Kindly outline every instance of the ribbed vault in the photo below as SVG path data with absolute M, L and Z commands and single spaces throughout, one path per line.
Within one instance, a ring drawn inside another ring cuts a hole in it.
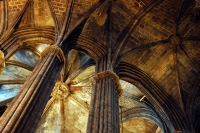
M 148 111 L 155 113 L 149 118 L 153 121 L 165 132 L 172 132 L 176 130 L 184 132 L 199 132 L 200 128 L 200 118 L 199 114 L 200 108 L 200 83 L 200 18 L 200 4 L 199 0 L 182 0 L 178 1 L 170 0 L 67 0 L 0 0 L 0 50 L 4 53 L 5 59 L 0 61 L 5 61 L 6 66 L 0 76 L 0 90 L 1 92 L 0 97 L 4 97 L 3 93 L 11 93 L 8 97 L 1 101 L 2 111 L 11 100 L 15 96 L 26 79 L 32 72 L 40 59 L 41 52 L 48 46 L 53 45 L 59 46 L 62 50 L 66 58 L 66 67 L 64 71 L 64 81 L 75 80 L 69 85 L 86 86 L 79 92 L 74 91 L 72 96 L 76 97 L 76 101 L 88 107 L 92 80 L 95 74 L 94 69 L 95 65 L 100 62 L 107 61 L 117 75 L 123 80 L 122 85 L 126 82 L 135 85 L 140 94 L 135 96 L 139 98 L 143 96 L 147 97 L 143 100 L 148 103 Z M 134 99 L 132 95 L 127 95 L 130 90 L 121 97 L 126 98 L 139 106 L 136 110 L 143 104 Z M 121 105 L 124 110 L 123 116 L 127 110 L 135 109 L 134 107 L 125 109 L 125 105 Z M 93 76 L 85 74 L 93 69 Z M 83 100 L 84 94 L 88 96 Z

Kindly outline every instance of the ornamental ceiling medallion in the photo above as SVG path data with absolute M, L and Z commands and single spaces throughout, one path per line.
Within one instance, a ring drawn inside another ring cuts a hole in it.
M 69 88 L 67 84 L 63 82 L 58 81 L 55 85 L 53 90 L 51 96 L 57 99 L 61 99 L 59 100 L 66 99 L 68 97 L 69 93 Z

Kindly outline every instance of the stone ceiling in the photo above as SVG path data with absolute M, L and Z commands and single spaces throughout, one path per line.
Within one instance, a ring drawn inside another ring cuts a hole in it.
M 95 67 L 94 65 L 90 66 L 84 67 L 84 65 L 89 63 L 90 61 L 87 56 L 76 51 L 72 50 L 69 54 L 69 59 L 68 64 L 71 63 L 70 73 L 69 78 L 71 78 L 72 82 L 71 86 L 79 86 L 82 88 L 79 90 L 71 90 L 70 95 L 65 101 L 66 107 L 65 111 L 68 117 L 65 119 L 71 121 L 71 123 L 66 124 L 65 131 L 72 132 L 85 132 L 87 123 L 87 118 L 89 110 L 90 100 L 92 88 L 93 78 L 94 80 Z M 1 82 L 1 93 L 0 97 L 2 107 L 6 104 L 8 105 L 11 99 L 19 92 L 20 88 L 24 81 L 26 76 L 30 76 L 30 71 L 29 73 L 25 72 L 30 70 L 24 66 L 26 65 L 30 67 L 34 67 L 36 65 L 32 62 L 37 62 L 38 58 L 35 54 L 28 51 L 22 50 L 24 51 L 18 51 L 8 60 L 16 63 L 9 66 L 8 63 L 1 74 Z M 122 113 L 137 107 L 143 107 L 151 109 L 144 103 L 138 100 L 144 95 L 135 86 L 125 81 L 121 81 L 121 85 L 124 90 L 124 93 L 119 100 L 120 105 Z M 36 132 L 51 132 L 49 131 L 55 132 L 59 132 L 60 128 L 60 122 L 61 122 L 60 118 L 54 116 L 58 116 L 59 112 L 57 112 L 59 107 L 59 100 L 55 100 L 48 108 L 44 113 L 38 126 Z M 135 119 L 135 116 L 130 116 L 130 114 L 126 114 L 123 118 L 124 124 L 123 128 L 124 132 L 131 132 L 136 131 L 147 132 L 156 125 L 155 122 L 151 122 L 146 120 L 141 117 L 140 120 Z M 132 123 L 133 124 L 137 123 L 137 126 L 131 128 L 127 125 Z M 156 130 L 162 130 L 158 127 L 163 125 L 159 125 Z M 23 65 L 19 66 L 19 61 Z M 76 110 L 80 111 L 72 112 Z M 74 118 L 76 115 L 77 119 Z M 51 120 L 54 119 L 54 121 Z
M 178 1 L 170 0 L 113 0 L 109 9 L 109 0 L 102 1 L 94 0 L 46 0 L 0 0 L 0 49 L 5 53 L 6 67 L 0 77 L 1 89 L 0 91 L 4 91 L 7 86 L 13 84 L 18 91 L 20 86 L 30 74 L 39 59 L 41 51 L 48 45 L 64 43 L 68 46 L 70 52 L 68 58 L 67 76 L 74 79 L 74 85 L 83 86 L 84 93 L 78 94 L 74 93 L 79 99 L 89 104 L 89 100 L 83 97 L 89 97 L 90 90 L 92 83 L 92 76 L 85 79 L 84 73 L 91 72 L 92 67 L 88 68 L 92 64 L 106 55 L 108 48 L 112 48 L 113 65 L 115 66 L 115 70 L 122 80 L 122 86 L 127 82 L 135 85 L 138 90 L 132 93 L 131 89 L 124 93 L 122 97 L 124 101 L 120 99 L 120 104 L 125 103 L 131 103 L 133 109 L 135 103 L 139 104 L 138 100 L 130 100 L 134 95 L 140 99 L 144 94 L 146 97 L 145 102 L 158 111 L 165 121 L 169 119 L 175 120 L 175 116 L 180 115 L 179 122 L 184 121 L 189 128 L 199 131 L 200 127 L 198 123 L 200 122 L 200 117 L 199 113 L 200 109 L 200 83 L 200 37 L 199 0 L 182 0 Z M 84 84 L 84 79 L 90 82 Z M 135 88 L 128 84 L 129 88 Z M 164 112 L 159 112 L 162 108 Z M 99 12 L 101 17 L 97 16 Z M 72 48 L 79 51 L 72 50 Z M 168 111 L 170 116 L 168 117 Z

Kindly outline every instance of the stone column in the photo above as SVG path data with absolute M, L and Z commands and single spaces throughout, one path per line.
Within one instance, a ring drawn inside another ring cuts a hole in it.
M 59 47 L 55 46 L 48 46 L 43 52 L 41 56 L 42 59 L 40 61 L 22 87 L 20 91 L 16 97 L 14 99 L 3 115 L 0 119 L 0 132 L 3 133 L 33 133 L 41 116 L 46 104 L 49 99 L 50 94 L 53 88 L 58 77 L 63 66 L 64 59 L 64 55 L 62 51 Z
M 118 76 L 113 72 L 108 70 L 106 70 L 100 72 L 96 74 L 96 77 L 93 86 L 93 90 L 90 107 L 87 129 L 87 133 L 119 133 L 120 131 L 119 120 L 119 116 L 118 97 L 122 95 L 122 90 L 120 85 Z
M 0 75 L 2 73 L 4 66 L 5 68 L 5 63 L 4 54 L 0 49 Z

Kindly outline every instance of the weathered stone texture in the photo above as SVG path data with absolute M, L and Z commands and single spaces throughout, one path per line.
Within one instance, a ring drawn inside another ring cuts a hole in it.
M 8 29 L 11 25 L 12 27 L 12 25 L 15 21 L 20 13 L 21 10 L 22 12 L 24 5 L 25 7 L 26 2 L 28 1 L 26 0 L 8 0 Z
M 85 1 L 80 0 L 75 0 L 74 5 L 74 12 L 76 12 L 78 14 L 82 14 L 89 9 L 92 5 L 98 1 L 99 0 L 83 0 Z M 81 1 L 81 3 L 79 2 Z
M 196 89 L 196 85 L 199 81 L 198 82 L 199 77 L 199 73 L 195 68 L 193 64 L 191 62 L 188 57 L 180 47 L 178 50 L 178 63 L 179 79 L 182 95 L 183 103 L 183 105 L 184 103 L 187 111 L 187 107 L 192 103 L 187 103 L 188 100 L 191 100 L 192 96 L 193 98 L 193 96 L 192 92 L 193 94 L 194 89 Z M 186 105 L 187 104 L 189 105 Z
M 178 2 L 170 1 L 163 1 L 154 8 L 141 19 L 136 28 L 132 34 L 130 39 L 132 40 L 133 45 L 137 45 L 136 46 L 161 40 L 168 39 L 169 36 L 174 33 L 175 27 L 175 21 L 177 10 Z M 168 8 L 163 8 L 166 7 Z
M 66 126 L 65 124 L 65 129 L 67 132 L 71 132 L 72 133 L 72 132 L 77 133 L 75 132 L 85 133 L 86 131 L 87 122 L 88 116 L 88 110 L 87 110 L 83 108 L 81 108 L 81 106 L 77 104 L 77 102 L 73 100 L 69 100 L 68 102 L 65 102 L 65 114 L 68 114 L 66 115 L 65 116 L 65 120 Z
M 120 125 L 121 127 L 121 133 L 122 131 L 122 125 L 123 127 L 123 133 L 151 133 L 153 128 L 154 128 L 155 123 L 152 122 L 152 121 L 145 119 L 140 118 L 136 118 L 134 119 L 123 122 L 124 123 Z M 157 131 L 154 133 L 162 133 L 162 130 L 158 127 L 153 131 Z
M 195 23 L 189 22 L 187 23 L 187 27 L 185 27 L 185 30 L 184 37 L 200 37 L 200 24 L 199 23 Z
M 72 48 L 87 54 L 93 59 L 99 63 L 98 68 L 107 69 L 112 61 L 113 71 L 118 71 L 120 76 L 128 81 L 136 85 L 146 94 L 146 101 L 157 109 L 158 113 L 167 126 L 172 129 L 175 128 L 184 132 L 192 132 L 191 127 L 195 127 L 195 132 L 199 132 L 200 113 L 200 83 L 200 51 L 200 39 L 199 4 L 196 0 L 112 0 L 113 3 L 109 0 L 102 1 L 102 5 L 95 4 L 100 0 L 31 0 L 24 13 L 22 15 L 23 8 L 27 3 L 28 0 L 0 0 L 0 47 L 3 52 L 10 56 L 17 48 L 31 50 L 39 54 L 37 44 L 54 44 L 54 41 L 62 34 L 54 30 L 58 27 L 68 26 L 64 34 L 66 38 L 60 45 L 62 49 L 69 50 Z M 92 82 L 94 77 L 94 70 L 81 71 L 82 75 L 75 75 L 83 65 L 84 56 L 76 51 L 67 58 L 68 63 L 67 66 L 66 76 L 73 75 L 74 85 L 79 85 L 80 91 L 73 92 L 65 104 L 65 126 L 66 132 L 86 132 L 87 110 L 89 107 Z M 44 93 L 37 92 L 36 87 L 31 89 L 37 97 L 30 102 L 35 111 L 31 112 L 31 108 L 27 108 L 29 114 L 21 116 L 23 124 L 19 125 L 26 130 L 34 130 L 35 118 L 31 117 L 26 121 L 25 116 L 37 116 L 41 111 L 39 107 L 44 105 L 39 100 L 48 99 Z M 104 119 L 100 119 L 100 115 L 105 118 L 106 114 L 100 112 L 105 110 L 104 102 L 108 94 L 108 90 L 104 83 L 99 83 L 100 86 L 94 91 L 99 94 L 94 96 L 91 101 L 99 104 L 91 109 L 97 109 L 93 118 L 99 121 L 94 123 L 99 125 L 101 131 L 106 120 L 106 118 L 103 124 L 99 124 Z M 60 131 L 59 116 L 59 112 L 51 112 L 51 108 L 46 115 L 47 121 L 43 123 L 38 131 L 45 132 L 44 128 L 49 128 L 47 132 Z M 128 90 L 120 101 L 120 105 L 124 106 L 124 110 L 138 106 L 140 102 L 136 102 L 131 99 L 134 96 L 140 97 L 145 95 L 141 93 L 137 94 Z M 104 3 L 107 2 L 113 7 L 103 9 L 109 17 L 103 18 L 100 14 L 95 16 Z M 8 77 L 10 81 L 16 73 L 10 71 L 5 73 L 4 71 L 0 78 L 4 78 Z M 97 9 L 92 8 L 95 11 L 86 15 L 82 13 L 86 13 L 90 8 L 98 5 Z M 50 80 L 46 78 L 44 81 L 38 80 L 43 86 Z M 52 68 L 50 69 L 56 73 L 47 72 L 52 76 L 59 74 Z M 18 101 L 19 107 L 29 106 Z M 50 89 L 40 86 L 42 89 L 49 93 Z M 108 103 L 110 108 L 111 105 L 118 108 L 116 103 Z M 59 106 L 53 104 L 52 108 L 59 110 Z M 14 113 L 21 113 L 25 110 L 20 110 L 20 112 L 11 112 L 9 118 Z M 106 23 L 100 25 L 97 20 L 101 20 Z M 16 24 L 13 30 L 9 30 L 14 23 Z M 91 77 L 89 78 L 86 71 L 90 71 Z M 37 70 L 45 70 L 40 65 Z M 14 71 L 22 72 L 20 69 L 11 69 Z M 24 78 L 23 75 L 18 74 L 17 77 Z M 14 125 L 17 120 L 15 118 L 12 124 Z M 10 65 L 3 69 L 7 71 Z M 39 76 L 46 76 L 41 72 Z M 112 59 L 106 58 L 111 55 Z M 112 113 L 114 118 L 117 115 Z M 53 22 L 58 21 L 58 25 Z M 38 85 L 35 81 L 33 85 Z M 86 122 L 81 122 L 83 118 Z M 32 93 L 28 96 L 33 97 Z M 112 52 L 108 54 L 111 48 Z M 12 126 L 8 127 L 10 131 Z M 129 132 L 128 129 L 123 132 Z M 59 65 L 54 62 L 55 66 Z M 21 14 L 21 18 L 17 17 Z M 64 24 L 64 20 L 68 21 Z M 107 78 L 103 81 L 107 82 Z M 103 88 L 101 92 L 99 88 Z M 109 87 L 114 92 L 113 88 Z M 114 112 L 118 109 L 113 109 Z M 55 78 L 52 83 L 56 80 Z
M 179 105 L 182 109 L 180 93 L 178 87 L 178 85 L 176 79 L 177 78 L 175 68 L 175 59 L 173 54 L 173 50 L 169 49 L 168 48 L 168 44 L 158 45 L 146 50 L 136 52 L 126 57 L 123 61 L 130 62 L 135 66 L 137 67 L 146 73 L 157 83 L 175 100 L 177 105 Z
M 95 23 L 96 19 L 95 21 L 94 17 L 90 17 L 86 24 L 85 25 L 83 30 L 82 31 L 81 35 L 83 35 L 87 37 L 89 39 L 95 42 L 97 46 L 99 44 L 106 46 L 106 35 L 105 30 L 106 26 L 100 26 Z M 83 43 L 81 44 L 88 45 L 88 44 L 86 41 L 85 44 L 82 42 Z
M 64 19 L 67 13 L 67 10 L 69 7 L 68 1 L 64 0 L 51 0 L 51 3 L 53 7 L 54 13 L 55 11 L 56 18 L 58 22 L 59 27 L 62 28 Z
M 28 6 L 26 10 L 25 11 L 24 15 L 22 17 L 21 22 L 19 26 L 20 28 L 23 27 L 30 26 L 34 24 L 33 11 L 33 2 L 31 2 Z
M 147 44 L 148 43 L 159 41 L 161 39 L 166 39 L 166 38 L 162 36 L 163 35 L 158 33 L 162 33 L 160 30 L 148 23 L 152 23 L 148 21 L 150 20 L 144 20 L 142 19 L 138 25 L 134 30 L 134 31 L 131 35 L 129 39 L 129 43 L 130 42 L 128 46 L 132 48 Z M 149 17 L 144 17 L 144 19 L 147 18 Z M 163 38 L 160 38 L 161 37 Z
M 125 30 L 126 26 L 130 23 L 130 19 L 133 15 L 123 4 L 119 3 L 115 2 L 117 3 L 113 3 L 113 5 L 111 15 L 111 34 L 110 32 L 111 37 L 111 41 L 114 46 L 117 43 L 118 39 L 118 38 L 123 37 L 122 31 L 123 32 Z
M 164 0 L 166 1 L 163 1 L 151 11 L 150 12 L 151 16 L 151 20 L 155 23 L 152 24 L 156 24 L 160 25 L 161 28 L 166 29 L 167 32 L 174 32 L 175 30 L 175 25 L 176 19 L 178 15 L 178 9 L 180 5 L 180 2 L 178 1 L 168 0 Z M 160 29 L 159 27 L 156 28 Z M 164 33 L 166 34 L 165 31 Z
M 60 131 L 60 116 L 59 105 L 59 101 L 57 100 L 53 102 L 53 103 L 47 111 L 41 118 L 40 123 L 39 121 L 38 126 L 35 132 L 36 133 L 46 133 L 55 132 L 59 133 Z
M 74 5 L 73 3 L 73 8 L 71 16 L 71 20 L 70 22 L 69 29 L 70 29 L 76 24 L 78 20 L 82 15 L 82 14 L 88 10 L 93 4 L 97 2 L 97 0 L 83 0 L 85 1 L 81 0 L 75 0 Z
M 54 22 L 49 8 L 48 4 L 46 0 L 35 0 L 34 3 L 34 20 L 35 26 L 54 26 Z
M 64 133 L 85 133 L 86 131 L 87 120 L 88 114 L 88 110 L 85 109 L 80 106 L 77 102 L 73 100 L 69 97 L 68 99 L 64 100 L 64 126 L 65 124 L 64 129 L 62 129 L 63 132 L 64 130 Z M 62 116 L 60 112 L 60 101 L 56 99 L 47 111 L 42 117 L 35 132 L 36 133 L 59 133 L 61 132 L 61 118 Z
M 4 25 L 6 20 L 4 20 L 5 11 L 4 8 L 4 2 L 2 1 L 0 1 L 0 15 L 1 13 L 0 18 L 0 38 L 4 29 Z
M 185 51 L 188 56 L 194 64 L 193 68 L 195 66 L 199 71 L 200 69 L 200 60 L 199 56 L 200 58 L 200 54 L 199 50 L 200 52 L 200 48 L 199 45 L 200 47 L 200 42 L 196 41 L 185 41 L 187 42 L 183 42 L 181 46 Z
M 125 3 L 124 5 L 132 12 L 135 14 L 144 7 L 150 2 L 152 1 L 150 0 L 120 0 Z

